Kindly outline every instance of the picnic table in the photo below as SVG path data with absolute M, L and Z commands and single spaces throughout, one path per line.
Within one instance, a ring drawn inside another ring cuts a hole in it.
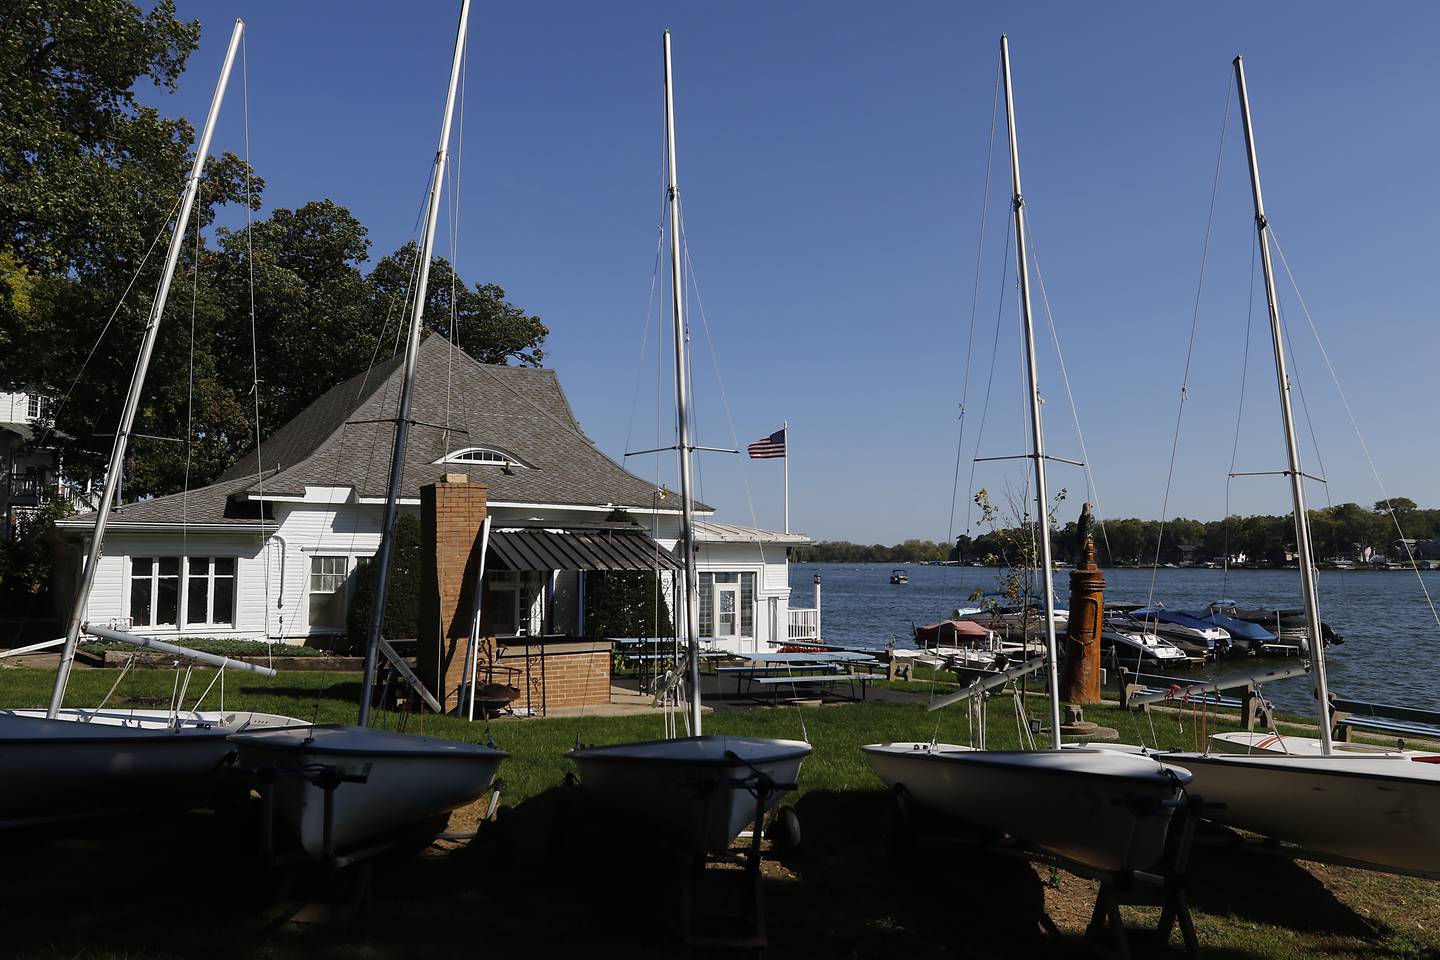
M 887 679 L 885 673 L 876 672 L 881 662 L 868 654 L 840 651 L 794 653 L 761 653 L 742 655 L 748 662 L 742 665 L 718 667 L 716 672 L 732 674 L 737 678 L 736 695 L 761 700 L 755 690 L 770 691 L 772 702 L 778 702 L 781 690 L 788 687 L 794 696 L 802 686 L 813 686 L 822 692 L 827 689 L 836 696 L 843 697 L 838 688 L 841 683 L 849 686 L 849 700 L 864 700 L 871 681 Z

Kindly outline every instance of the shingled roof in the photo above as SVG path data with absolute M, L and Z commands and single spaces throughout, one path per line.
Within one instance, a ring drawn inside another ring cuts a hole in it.
M 655 485 L 627 472 L 584 435 L 553 370 L 480 363 L 434 334 L 420 345 L 403 486 L 405 498 L 418 498 L 420 487 L 440 480 L 445 473 L 463 472 L 488 485 L 491 502 L 650 509 L 655 505 Z M 238 506 L 255 496 L 303 496 L 307 486 L 354 488 L 361 499 L 384 498 L 402 378 L 402 357 L 395 357 L 331 389 L 205 488 L 128 505 L 114 515 L 115 524 L 221 523 L 256 524 L 254 505 Z M 509 468 L 475 463 L 436 463 L 448 454 L 470 446 L 498 448 L 519 462 Z M 659 507 L 678 510 L 678 497 L 668 492 Z M 83 526 L 90 514 L 66 520 L 64 526 Z M 697 503 L 697 510 L 708 512 L 713 508 Z

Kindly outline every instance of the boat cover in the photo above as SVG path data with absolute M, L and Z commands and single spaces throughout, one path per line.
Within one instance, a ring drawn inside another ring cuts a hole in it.
M 978 642 L 986 640 L 990 637 L 990 630 L 978 622 L 962 620 L 945 620 L 938 623 L 915 627 L 915 642 L 922 647 L 947 646 L 974 646 Z

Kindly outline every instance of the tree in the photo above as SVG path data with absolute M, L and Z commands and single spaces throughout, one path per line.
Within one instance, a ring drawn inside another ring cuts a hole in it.
M 1418 505 L 1414 500 L 1404 497 L 1395 497 L 1387 500 L 1376 501 L 1373 507 L 1374 513 L 1388 513 L 1392 511 L 1398 515 L 1402 515 L 1414 512 L 1418 509 Z
M 172 90 L 199 40 L 200 23 L 177 20 L 173 0 L 162 0 L 147 14 L 124 0 L 7 0 L 0 39 L 0 233 L 22 263 L 44 276 L 87 275 L 109 271 L 133 252 L 142 252 L 177 195 L 193 132 L 184 120 L 168 120 L 137 103 L 133 86 L 141 79 Z
M 422 567 L 420 522 L 417 514 L 405 513 L 397 521 L 389 584 L 383 622 L 383 635 L 389 639 L 412 639 L 418 637 L 418 605 Z M 362 651 L 369 635 L 378 569 L 378 563 L 369 562 L 359 568 L 347 618 L 346 648 L 351 651 Z
M 673 636 L 674 631 L 669 608 L 661 592 L 660 577 L 658 571 L 605 571 L 586 573 L 586 636 L 658 638 Z M 626 510 L 616 508 L 605 517 L 607 522 L 636 522 Z

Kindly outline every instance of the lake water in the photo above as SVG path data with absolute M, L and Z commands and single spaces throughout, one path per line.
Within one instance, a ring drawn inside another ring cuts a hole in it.
M 1321 571 L 1321 615 L 1346 641 L 1326 648 L 1331 690 L 1341 696 L 1440 711 L 1440 685 L 1435 667 L 1440 647 L 1440 630 L 1431 614 L 1413 571 Z M 791 602 L 796 608 L 813 606 L 813 575 L 822 576 L 822 630 L 826 641 L 847 646 L 882 648 L 892 640 L 906 646 L 913 623 L 934 623 L 958 606 L 967 606 L 974 590 L 994 591 L 1003 571 L 987 568 L 907 565 L 908 585 L 889 584 L 890 564 L 794 564 L 790 565 Z M 1155 573 L 1155 599 L 1170 609 L 1196 609 L 1224 596 L 1242 607 L 1300 608 L 1300 578 L 1296 570 L 1238 570 L 1162 569 Z M 1151 569 L 1106 569 L 1106 600 L 1145 602 L 1150 591 Z M 1267 694 L 1280 708 L 1307 713 L 1314 709 L 1309 675 L 1266 684 Z M 1289 658 L 1265 658 L 1226 663 L 1229 670 L 1285 664 Z M 1069 571 L 1057 571 L 1054 581 L 1061 607 L 1068 606 Z M 1431 596 L 1440 601 L 1440 570 L 1422 573 Z

